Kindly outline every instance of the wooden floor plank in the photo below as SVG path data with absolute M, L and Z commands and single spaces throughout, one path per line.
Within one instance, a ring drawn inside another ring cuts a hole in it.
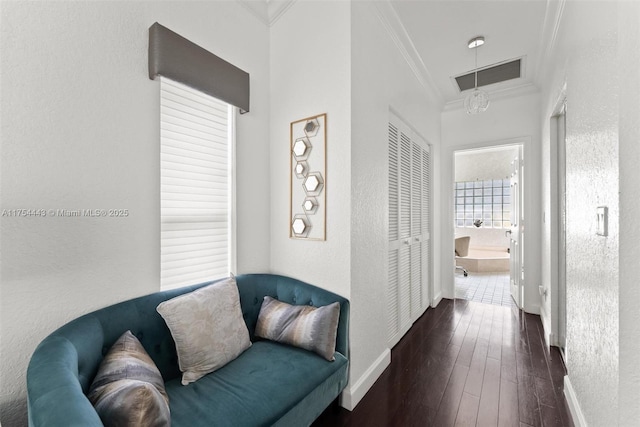
M 520 421 L 527 424 L 535 427 L 539 427 L 541 423 L 537 394 L 534 377 L 526 375 L 528 376 L 519 376 L 517 385 L 518 389 L 518 397 L 519 417 Z
M 488 349 L 488 340 L 479 338 L 475 348 L 465 386 L 465 392 L 479 397 L 481 394 Z
M 468 330 L 470 325 L 473 321 L 475 315 L 475 311 L 473 307 L 467 306 L 466 310 L 459 312 L 456 315 L 459 319 L 454 333 L 452 337 L 452 342 L 453 344 L 462 346 L 464 340 L 467 335 Z
M 454 345 L 449 346 L 448 352 L 439 360 L 439 368 L 430 375 L 430 379 L 427 383 L 426 392 L 424 403 L 427 407 L 437 410 L 445 391 L 458 354 L 461 347 Z
M 547 357 L 545 353 L 544 344 L 538 331 L 535 318 L 533 320 L 533 315 L 525 314 L 527 325 L 527 333 L 529 341 L 531 361 L 534 375 L 541 378 L 549 378 L 549 370 L 547 364 Z
M 503 339 L 502 335 L 503 333 L 503 318 L 502 313 L 497 312 L 499 307 L 495 305 L 496 309 L 496 313 L 494 313 L 490 336 L 488 353 L 487 357 L 499 360 L 501 359 Z
M 454 425 L 460 404 L 467 375 L 469 368 L 466 366 L 456 364 L 451 374 L 450 379 L 437 411 L 434 421 L 434 425 L 445 427 Z
M 501 379 L 500 386 L 499 408 L 498 415 L 498 427 L 519 427 L 520 420 L 518 406 L 518 389 L 517 384 L 505 379 Z
M 557 407 L 555 393 L 553 389 L 553 383 L 549 380 L 537 377 L 534 377 L 535 386 L 536 392 L 538 399 L 539 404 L 551 407 Z
M 455 422 L 455 427 L 471 427 L 476 426 L 477 416 L 479 407 L 480 399 L 478 396 L 475 396 L 465 392 L 463 392 Z
M 502 348 L 501 371 L 501 378 L 508 380 L 512 382 L 517 383 L 517 366 L 516 353 L 513 347 L 505 346 L 503 344 Z
M 486 305 L 484 311 L 481 326 L 478 334 L 478 338 L 489 340 L 490 339 L 492 323 L 493 321 L 494 309 L 502 308 L 500 306 Z
M 468 328 L 466 336 L 467 337 L 477 338 L 485 311 L 485 308 L 481 306 L 474 306 L 473 309 L 473 317 Z
M 499 398 L 500 390 L 500 361 L 495 359 L 487 358 L 484 378 L 480 400 L 480 405 L 477 422 L 479 426 L 496 426 L 498 421 Z
M 456 364 L 459 364 L 463 366 L 469 367 L 471 363 L 472 357 L 475 349 L 476 343 L 476 337 L 466 337 L 463 342 L 461 348 Z
M 542 425 L 545 427 L 567 427 L 567 424 L 565 424 L 559 410 L 557 408 L 549 407 L 544 405 L 540 405 L 540 410 L 542 421 Z M 612 425 L 616 425 L 615 421 Z
M 516 359 L 517 375 L 518 377 L 525 376 L 533 376 L 533 369 L 531 361 L 531 357 L 529 353 L 525 353 L 517 351 L 516 354 Z
M 352 412 L 332 404 L 314 423 L 312 427 L 409 426 L 517 426 L 522 427 L 573 426 L 562 391 L 566 372 L 558 349 L 546 347 L 540 317 L 524 313 L 516 308 L 496 306 L 458 300 L 444 300 L 434 309 L 430 308 L 391 351 L 391 363 Z

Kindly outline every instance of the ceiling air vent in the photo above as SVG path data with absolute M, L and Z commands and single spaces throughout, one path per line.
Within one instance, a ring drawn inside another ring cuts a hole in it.
M 521 59 L 517 59 L 512 61 L 482 69 L 478 71 L 478 87 L 489 85 L 521 77 Z M 456 77 L 454 77 L 461 92 L 466 90 L 473 89 L 475 84 L 475 73 L 473 72 L 467 74 Z

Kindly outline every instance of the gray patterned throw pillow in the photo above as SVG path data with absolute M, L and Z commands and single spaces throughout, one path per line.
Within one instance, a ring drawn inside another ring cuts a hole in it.
M 131 332 L 127 331 L 116 341 L 105 356 L 91 385 L 88 397 L 105 426 L 132 427 L 161 427 L 170 426 L 170 414 L 167 396 L 161 374 L 154 363 L 138 340 Z
M 186 385 L 197 380 L 205 375 L 218 369 L 237 357 L 251 346 L 248 329 L 242 315 L 237 285 L 234 278 L 229 278 L 163 302 L 156 309 L 165 321 L 175 342 L 180 370 L 183 372 L 181 384 Z
M 274 341 L 288 344 L 315 352 L 330 361 L 334 361 L 334 356 L 340 308 L 339 302 L 335 302 L 326 306 L 318 307 L 299 305 L 291 305 L 265 295 L 259 314 L 255 332 L 256 336 Z

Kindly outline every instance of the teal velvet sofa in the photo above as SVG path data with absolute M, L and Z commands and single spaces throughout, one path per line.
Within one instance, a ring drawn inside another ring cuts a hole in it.
M 241 307 L 253 345 L 233 361 L 216 371 L 187 386 L 181 385 L 175 345 L 169 330 L 156 308 L 159 303 L 213 282 L 148 295 L 116 304 L 82 316 L 64 325 L 43 340 L 36 349 L 30 361 L 27 374 L 28 414 L 30 426 L 80 427 L 101 426 L 101 421 L 86 395 L 104 355 L 123 332 L 130 330 L 138 338 L 161 372 L 169 398 L 172 426 L 306 426 L 311 424 L 341 393 L 348 381 L 349 353 L 349 301 L 338 295 L 289 277 L 266 274 L 237 275 Z M 263 299 L 267 295 L 289 304 L 322 306 L 337 301 L 341 304 L 336 346 L 335 361 L 330 362 L 309 351 L 265 340 L 255 340 L 254 331 Z

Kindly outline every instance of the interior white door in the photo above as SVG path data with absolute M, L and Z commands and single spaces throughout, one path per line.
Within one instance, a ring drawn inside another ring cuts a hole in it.
M 430 196 L 430 148 L 423 139 L 397 118 L 391 115 L 389 125 L 389 228 L 388 281 L 387 304 L 389 344 L 392 348 L 410 328 L 415 320 L 423 314 L 429 303 L 429 274 L 430 220 L 429 216 Z
M 400 336 L 403 336 L 410 328 L 412 324 L 411 311 L 411 244 L 412 246 L 411 232 L 411 141 L 409 135 L 401 130 L 400 133 L 400 148 L 399 152 L 400 164 L 400 178 L 399 182 L 400 194 L 400 214 L 399 212 L 400 236 L 401 242 L 399 250 L 399 266 L 400 288 L 399 304 Z
M 424 311 L 424 300 L 423 296 L 424 292 L 423 279 L 423 238 L 422 234 L 423 216 L 423 195 L 422 186 L 423 182 L 422 175 L 423 172 L 422 167 L 423 148 L 416 143 L 414 137 L 412 142 L 411 171 L 411 277 L 411 319 L 414 323 Z
M 511 203 L 510 222 L 510 227 L 507 233 L 510 238 L 510 287 L 511 295 L 519 309 L 524 305 L 522 300 L 523 294 L 522 289 L 524 276 L 523 253 L 523 248 L 524 234 L 523 229 L 522 188 L 522 173 L 523 167 L 522 152 L 522 148 L 520 147 L 517 155 L 511 163 L 510 192 Z

